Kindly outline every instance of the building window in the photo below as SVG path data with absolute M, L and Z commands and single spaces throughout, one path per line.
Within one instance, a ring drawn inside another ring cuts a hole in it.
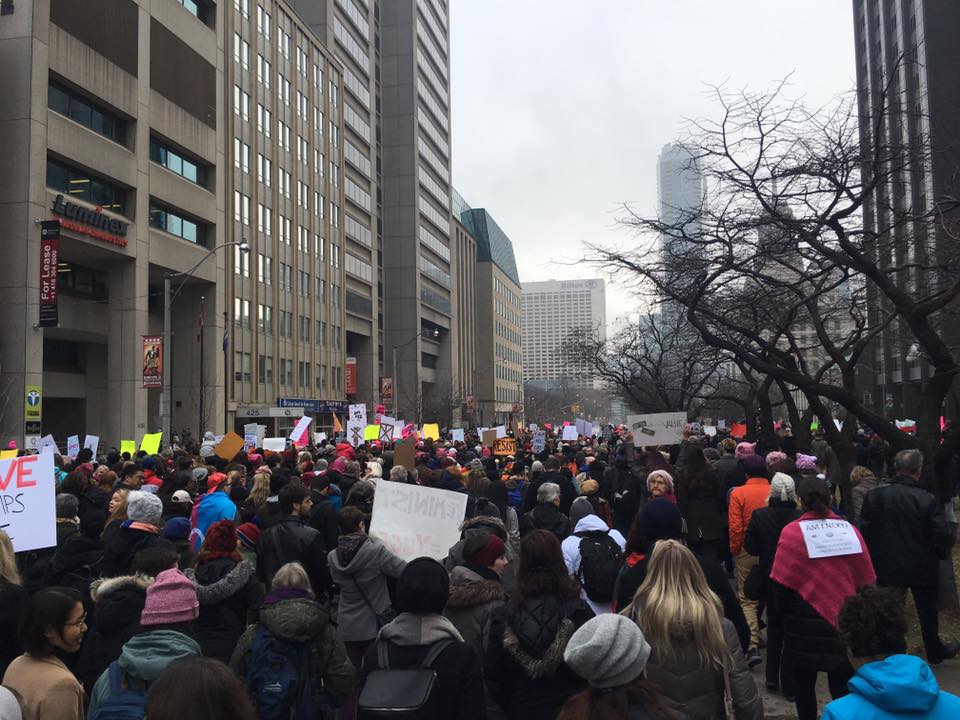
M 282 385 L 289 386 L 293 386 L 293 374 L 292 370 L 293 366 L 293 361 L 289 359 L 281 359 L 279 367 L 280 375 L 280 381 Z
M 264 355 L 259 355 L 258 360 L 258 380 L 260 384 L 272 384 L 273 380 L 273 359 Z
M 149 222 L 150 226 L 164 231 L 172 235 L 205 247 L 207 230 L 206 226 L 169 209 L 160 206 L 151 200 L 149 210 Z
M 234 90 L 234 110 L 236 115 L 240 117 L 245 121 L 249 120 L 249 106 L 250 98 L 249 94 L 242 90 L 239 86 L 235 85 Z
M 250 304 L 249 300 L 235 298 L 234 303 L 234 320 L 237 325 L 243 328 L 250 328 Z
M 82 200 L 94 205 L 99 206 L 119 214 L 125 214 L 125 204 L 127 191 L 119 186 L 97 177 L 85 171 L 55 160 L 47 159 L 47 186 L 73 198 Z
M 251 353 L 239 352 L 235 352 L 234 369 L 235 382 L 251 382 Z
M 268 305 L 258 304 L 258 330 L 263 333 L 272 334 L 273 329 L 272 314 L 272 307 Z
M 324 379 L 325 371 L 325 366 L 318 364 L 316 366 L 316 388 L 320 390 L 324 389 L 325 385 Z
M 249 277 L 250 273 L 250 264 L 249 253 L 241 250 L 236 245 L 233 249 L 233 253 L 235 262 L 235 272 L 237 276 L 244 277 Z
M 247 70 L 249 67 L 249 45 L 238 33 L 234 33 L 234 55 L 235 61 L 243 70 Z
M 269 39 L 270 35 L 270 14 L 266 12 L 262 6 L 258 6 L 258 31 L 267 38 Z
M 156 138 L 150 138 L 150 157 L 152 161 L 193 183 L 204 186 L 206 182 L 206 168 L 198 163 L 187 158 L 180 151 L 175 151 Z M 237 159 L 241 164 L 244 171 L 248 169 L 249 159 L 249 146 L 240 142 L 240 153 Z
M 241 13 L 243 18 L 249 18 L 249 0 L 234 0 L 234 5 L 236 10 Z
M 58 292 L 69 295 L 102 302 L 106 302 L 109 298 L 108 285 L 109 277 L 107 273 L 71 263 L 61 262 L 58 267 L 57 286 Z
M 310 341 L 310 335 L 311 323 L 310 318 L 303 316 L 299 316 L 299 332 L 300 340 L 306 342 Z
M 260 282 L 266 285 L 272 285 L 272 258 L 268 257 L 263 254 L 258 254 L 258 278 Z
M 258 154 L 258 181 L 262 183 L 267 187 L 270 187 L 272 183 L 271 179 L 272 173 L 272 161 L 268 158 L 261 154 Z
M 245 225 L 249 225 L 250 211 L 250 197 L 235 190 L 234 195 L 234 207 L 235 221 L 239 222 Z
M 48 107 L 55 112 L 68 118 L 119 144 L 125 143 L 127 121 L 101 106 L 87 99 L 71 89 L 52 80 L 48 89 Z
M 303 388 L 308 388 L 311 386 L 310 377 L 310 362 L 299 361 L 298 366 L 298 385 Z

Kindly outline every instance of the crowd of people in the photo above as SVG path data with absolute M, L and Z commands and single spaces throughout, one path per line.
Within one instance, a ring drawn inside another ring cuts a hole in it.
M 542 452 L 533 452 L 531 434 L 518 432 L 515 455 L 496 455 L 469 432 L 464 441 L 407 439 L 416 444 L 412 468 L 395 463 L 395 444 L 330 442 L 271 453 L 258 449 L 219 458 L 210 432 L 201 444 L 130 457 L 113 450 L 98 458 L 85 449 L 70 461 L 56 456 L 56 547 L 18 553 L 0 529 L 0 720 L 210 719 L 425 718 L 521 720 L 760 719 L 765 715 L 758 683 L 794 702 L 799 720 L 818 717 L 817 676 L 825 672 L 832 699 L 823 718 L 960 718 L 960 699 L 941 691 L 929 666 L 956 657 L 960 644 L 940 639 L 937 608 L 941 561 L 949 556 L 957 530 L 952 504 L 960 475 L 960 457 L 936 457 L 937 493 L 922 488 L 924 458 L 918 450 L 891 451 L 861 435 L 857 466 L 847 472 L 822 438 L 801 449 L 783 432 L 777 447 L 685 432 L 683 442 L 671 447 L 639 448 L 627 428 L 609 428 L 604 435 L 563 442 L 551 433 Z M 460 539 L 443 558 L 404 559 L 370 531 L 377 488 L 402 482 L 466 495 Z M 927 660 L 907 654 L 904 601 L 909 590 L 916 606 Z M 831 543 L 814 533 L 829 526 Z

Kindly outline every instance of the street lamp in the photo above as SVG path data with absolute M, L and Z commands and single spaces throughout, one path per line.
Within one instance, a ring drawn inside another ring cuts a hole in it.
M 435 340 L 439 338 L 440 332 L 436 327 L 430 329 L 422 330 L 405 342 L 399 345 L 393 345 L 392 350 L 393 393 L 393 413 L 396 418 L 397 414 L 399 390 L 399 379 L 397 373 L 398 352 L 403 350 L 417 339 L 423 335 Z
M 250 246 L 244 241 L 235 241 L 223 243 L 211 249 L 190 269 L 182 272 L 164 274 L 164 318 L 163 341 L 164 351 L 167 355 L 165 366 L 163 370 L 162 392 L 160 402 L 163 437 L 168 444 L 172 441 L 171 429 L 172 407 L 171 408 L 172 366 L 170 362 L 172 357 L 171 346 L 171 329 L 170 312 L 172 303 L 179 294 L 187 280 L 199 267 L 205 261 L 220 249 L 231 246 L 237 246 L 242 254 L 250 253 Z M 183 277 L 183 282 L 179 285 L 175 294 L 171 298 L 171 279 Z

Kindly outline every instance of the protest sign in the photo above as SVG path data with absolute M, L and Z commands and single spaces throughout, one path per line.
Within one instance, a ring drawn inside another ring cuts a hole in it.
M 53 457 L 52 453 L 0 460 L 0 526 L 11 538 L 14 551 L 19 552 L 51 547 L 57 545 L 55 510 L 55 481 Z
M 808 554 L 811 559 L 855 554 L 859 554 L 863 552 L 861 543 L 852 525 L 844 519 L 828 519 L 819 520 L 807 520 L 799 523 Z
M 536 454 L 542 453 L 545 449 L 546 445 L 546 430 L 538 430 L 534 432 L 532 443 L 532 452 Z
M 394 427 L 393 436 L 393 440 L 395 441 L 404 440 L 404 431 L 405 423 L 401 419 Z
M 716 436 L 717 432 L 716 426 L 710 425 L 704 425 L 703 430 L 704 434 L 711 437 Z
M 496 437 L 499 438 L 503 438 L 507 436 L 506 427 L 502 425 L 495 427 Z
M 580 418 L 575 420 L 575 425 L 578 435 L 582 435 L 588 438 L 591 434 L 592 428 L 592 423 L 589 422 Z
M 465 440 L 464 430 L 461 428 L 457 428 L 452 430 L 452 438 L 453 442 L 464 442 Z
M 87 434 L 84 439 L 83 447 L 91 450 L 94 457 L 96 457 L 99 445 L 100 439 L 98 436 Z
M 730 437 L 737 439 L 744 439 L 747 434 L 747 425 L 744 423 L 733 423 L 730 428 Z
M 636 447 L 645 446 L 669 445 L 680 443 L 683 438 L 683 430 L 686 424 L 686 412 L 670 412 L 627 416 L 628 429 L 634 433 Z
M 9 449 L 7 450 L 0 450 L 0 460 L 11 459 L 16 458 L 18 451 L 15 449 Z
M 496 429 L 488 429 L 483 431 L 481 436 L 482 440 L 482 445 L 485 447 L 493 447 L 494 444 L 497 438 Z
M 367 424 L 367 413 L 365 404 L 355 404 L 349 406 L 348 423 L 352 421 L 356 424 L 361 424 L 364 428 Z
M 55 440 L 51 433 L 40 439 L 38 450 L 39 454 L 50 453 L 58 453 L 58 448 Z
M 283 452 L 286 447 L 286 443 L 287 439 L 284 437 L 273 437 L 271 438 L 264 438 L 263 443 L 263 448 L 265 451 L 278 452 Z
M 314 445 L 320 445 L 327 440 L 327 436 L 326 432 L 314 432 Z
M 440 436 L 439 425 L 435 423 L 428 424 L 423 424 L 423 435 L 425 439 L 439 440 Z
M 140 445 L 140 449 L 150 455 L 158 454 L 162 436 L 162 432 L 160 433 L 148 433 L 143 436 Z
M 67 456 L 75 459 L 80 449 L 79 435 L 70 435 L 67 440 Z
M 720 430 L 725 430 L 726 428 L 726 423 L 725 419 L 719 419 L 717 423 L 717 428 Z
M 120 449 L 121 455 L 125 454 L 129 454 L 130 458 L 133 458 L 136 454 L 136 445 L 134 440 L 121 440 Z
M 255 433 L 244 433 L 244 451 L 248 453 L 252 453 L 256 449 L 258 442 L 258 435 Z
M 565 441 L 577 441 L 579 432 L 578 434 L 577 428 L 573 425 L 568 425 L 563 427 L 562 440 Z
M 214 446 L 214 453 L 223 460 L 231 461 L 244 448 L 244 439 L 235 432 L 229 431 L 218 444 Z
M 406 441 L 396 444 L 394 452 L 394 466 L 400 465 L 409 471 L 415 467 L 415 462 L 416 446 L 414 442 L 410 441 Z
M 529 432 L 534 433 L 538 431 L 538 425 L 535 423 L 530 423 L 528 426 L 528 430 Z
M 493 454 L 497 456 L 506 456 L 515 455 L 517 446 L 516 439 L 512 438 L 497 438 L 494 443 L 493 450 Z
M 375 493 L 370 528 L 370 535 L 379 539 L 395 554 L 408 561 L 425 555 L 441 561 L 446 557 L 451 546 L 460 540 L 460 526 L 466 512 L 467 494 L 393 482 L 379 482 Z
M 395 429 L 397 425 L 397 420 L 391 416 L 382 415 L 380 419 L 379 428 L 380 428 L 379 439 L 382 442 L 390 442 L 393 440 Z
M 357 447 L 363 444 L 364 440 L 364 431 L 366 426 L 365 422 L 362 423 L 351 420 L 347 421 L 347 433 L 346 431 L 347 440 L 353 447 Z
M 364 441 L 371 441 L 378 440 L 380 436 L 380 426 L 375 424 L 365 426 L 363 437 Z
M 300 418 L 294 428 L 290 433 L 289 438 L 296 443 L 300 442 L 312 421 L 312 417 L 304 415 Z

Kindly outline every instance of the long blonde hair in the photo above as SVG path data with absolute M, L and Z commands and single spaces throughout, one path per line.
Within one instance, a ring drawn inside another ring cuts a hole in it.
M 677 540 L 662 540 L 657 542 L 648 562 L 646 577 L 623 613 L 637 622 L 647 640 L 655 650 L 658 663 L 669 665 L 681 660 L 677 639 L 690 638 L 697 658 L 702 665 L 725 671 L 732 669 L 733 661 L 726 642 L 721 622 L 722 606 L 720 599 L 708 586 L 704 573 L 692 552 Z
M 119 520 L 123 521 L 128 519 L 127 514 L 127 509 L 129 490 L 125 488 L 119 488 L 114 491 L 115 494 L 120 494 L 122 498 L 122 501 L 115 511 L 109 514 L 104 526 L 104 532 L 111 523 Z
M 271 474 L 264 472 L 255 472 L 253 486 L 248 496 L 254 506 L 258 508 L 265 503 L 270 493 L 270 484 Z
M 20 585 L 22 581 L 16 565 L 15 555 L 11 540 L 8 534 L 4 531 L 0 529 L 0 578 L 13 585 Z

